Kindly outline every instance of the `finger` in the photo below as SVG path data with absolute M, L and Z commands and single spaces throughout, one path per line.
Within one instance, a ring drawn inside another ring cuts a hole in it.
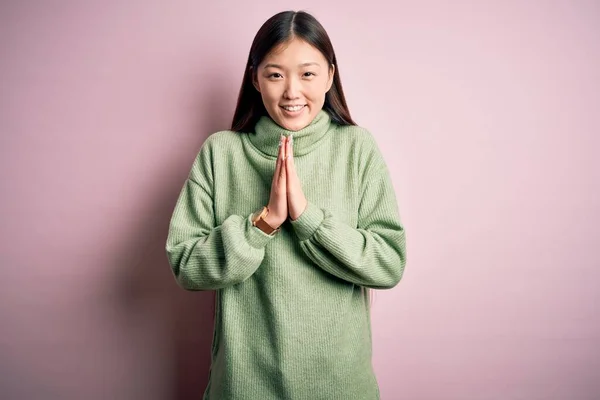
M 295 173 L 295 166 L 293 154 L 293 137 L 290 136 L 288 143 L 287 141 L 286 152 L 287 157 L 286 162 L 286 170 L 291 174 Z
M 285 164 L 286 150 L 286 146 L 287 138 L 284 137 L 280 149 L 280 156 L 279 161 L 280 167 L 278 172 L 279 174 L 279 180 L 280 180 L 279 184 L 282 184 L 281 180 L 285 179 L 286 175 Z
M 286 160 L 291 157 L 293 157 L 293 146 L 292 148 L 293 142 L 293 135 L 289 135 L 287 138 L 286 145 Z
M 273 178 L 273 184 L 278 184 L 278 181 L 281 173 L 282 167 L 282 163 L 284 155 L 284 145 L 283 136 L 282 136 L 279 143 L 279 147 L 278 156 L 276 162 L 276 167 L 275 172 Z

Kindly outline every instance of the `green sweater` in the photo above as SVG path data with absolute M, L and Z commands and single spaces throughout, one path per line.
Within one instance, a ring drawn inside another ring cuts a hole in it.
M 268 117 L 262 117 L 253 133 L 217 132 L 209 136 L 200 149 L 176 204 L 170 224 L 166 246 L 167 255 L 177 282 L 187 290 L 216 290 L 215 326 L 209 382 L 204 400 L 328 400 L 379 399 L 379 391 L 371 360 L 371 333 L 368 292 L 365 288 L 390 289 L 400 281 L 405 266 L 405 235 L 388 169 L 372 135 L 358 126 L 338 126 L 323 109 L 308 127 L 296 132 L 286 131 Z M 287 220 L 275 236 L 267 235 L 251 224 L 250 215 L 268 202 L 281 134 L 292 135 L 296 169 L 309 205 L 296 221 Z

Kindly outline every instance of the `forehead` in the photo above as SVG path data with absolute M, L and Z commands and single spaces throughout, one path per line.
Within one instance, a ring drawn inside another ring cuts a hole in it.
M 326 60 L 322 53 L 317 48 L 302 40 L 296 38 L 280 44 L 274 47 L 265 57 L 262 64 L 270 63 L 285 64 L 295 64 L 293 65 L 309 62 L 317 62 L 321 64 L 325 64 Z

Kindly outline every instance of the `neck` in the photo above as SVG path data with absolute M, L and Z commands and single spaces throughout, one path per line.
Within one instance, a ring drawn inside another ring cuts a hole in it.
M 319 141 L 324 137 L 331 127 L 331 121 L 329 116 L 324 110 L 320 110 L 311 123 L 301 130 L 295 131 L 288 130 L 278 125 L 273 119 L 268 116 L 262 116 L 255 126 L 255 133 L 249 134 L 249 138 L 253 145 L 263 152 L 271 156 L 277 157 L 279 149 L 280 136 L 293 136 L 293 150 L 294 156 L 300 156 L 309 152 L 317 146 Z

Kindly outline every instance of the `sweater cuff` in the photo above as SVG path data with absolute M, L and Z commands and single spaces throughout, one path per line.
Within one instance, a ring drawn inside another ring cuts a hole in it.
M 264 248 L 268 243 L 272 238 L 273 240 L 274 235 L 269 235 L 264 232 L 252 224 L 252 213 L 246 219 L 245 230 L 244 234 L 250 246 L 259 249 Z
M 308 240 L 317 231 L 324 219 L 324 214 L 322 210 L 314 204 L 308 201 L 306 208 L 300 216 L 295 220 L 289 220 L 296 233 L 300 241 Z

